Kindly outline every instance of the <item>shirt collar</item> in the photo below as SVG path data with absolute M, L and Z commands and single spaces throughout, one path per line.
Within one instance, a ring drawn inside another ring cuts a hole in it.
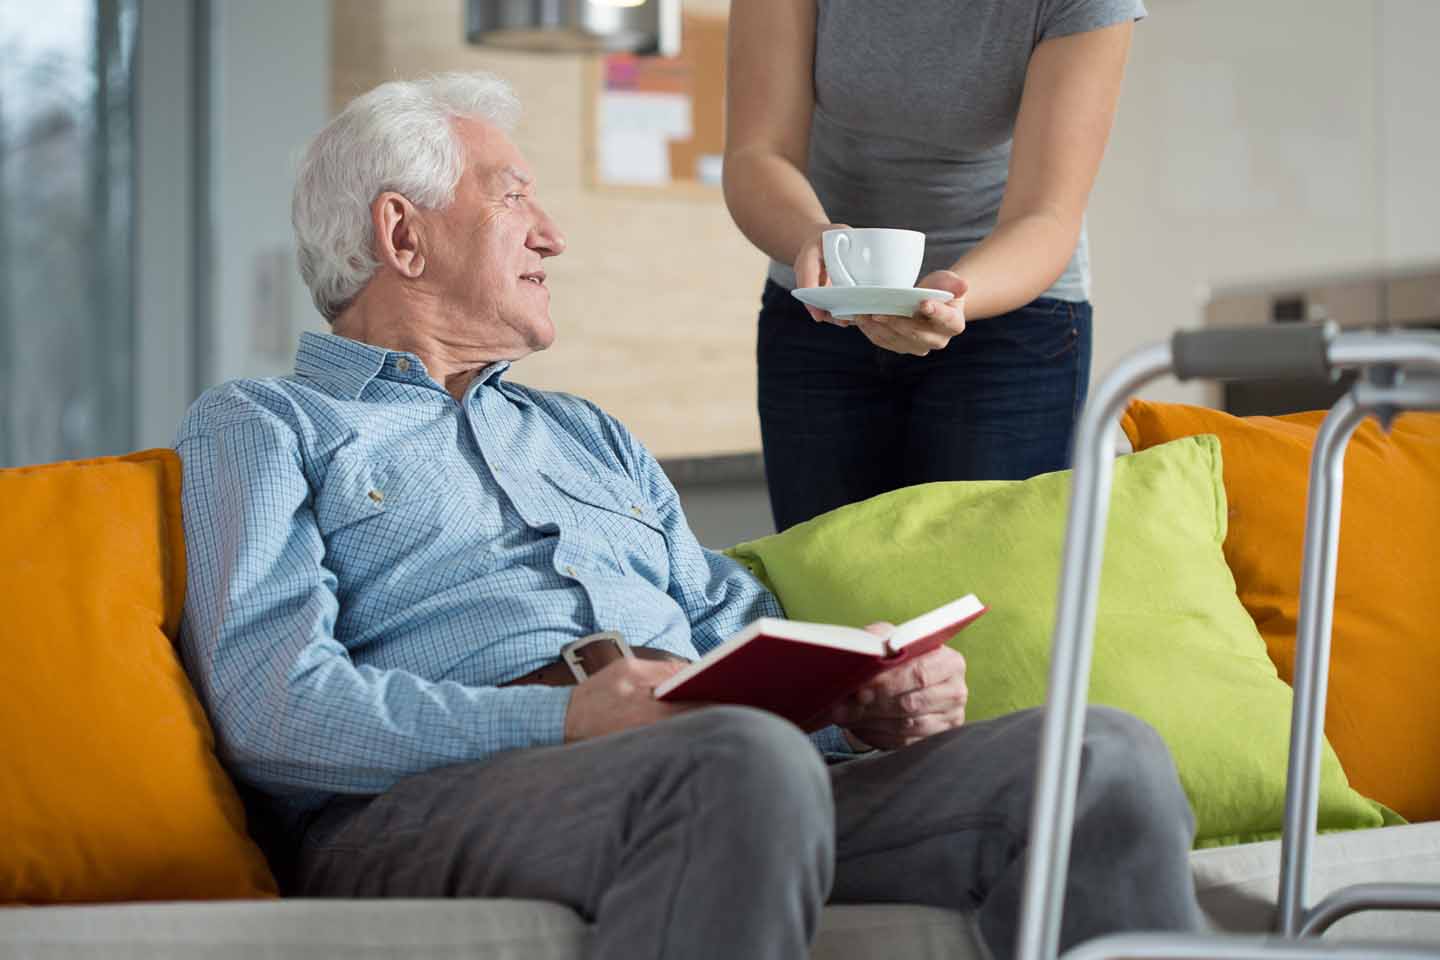
M 296 356 L 295 372 L 298 377 L 318 383 L 334 394 L 349 399 L 358 398 L 366 385 L 384 368 L 389 352 L 379 347 L 336 335 L 307 332 L 302 334 Z
M 348 399 L 358 399 L 367 385 L 378 377 L 401 381 L 432 384 L 419 357 L 409 352 L 392 351 L 370 344 L 333 334 L 306 331 L 302 334 L 296 355 L 295 372 L 297 377 L 320 384 L 333 394 Z M 472 387 L 499 378 L 510 366 L 509 361 L 498 361 L 485 367 L 477 377 Z

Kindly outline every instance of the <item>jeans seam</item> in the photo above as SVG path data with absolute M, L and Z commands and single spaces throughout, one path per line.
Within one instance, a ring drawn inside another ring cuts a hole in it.
M 1070 440 L 1073 444 L 1074 425 L 1079 419 L 1081 412 L 1081 392 L 1082 372 L 1080 368 L 1079 346 L 1082 336 L 1078 328 L 1077 313 L 1077 305 L 1072 302 L 1067 302 L 1068 319 L 1070 323 L 1075 353 L 1072 375 L 1072 390 L 1071 415 L 1072 427 Z

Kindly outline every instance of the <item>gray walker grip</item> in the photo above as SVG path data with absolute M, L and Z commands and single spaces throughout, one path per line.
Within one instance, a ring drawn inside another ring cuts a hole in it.
M 1332 379 L 1332 370 L 1327 348 L 1337 332 L 1335 324 L 1327 323 L 1249 328 L 1192 330 L 1178 332 L 1172 337 L 1173 373 L 1181 380 L 1200 378 L 1222 380 L 1264 378 L 1291 379 Z

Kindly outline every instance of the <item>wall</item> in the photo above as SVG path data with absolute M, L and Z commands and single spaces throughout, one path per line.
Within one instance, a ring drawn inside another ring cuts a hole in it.
M 1383 251 L 1388 261 L 1404 265 L 1440 258 L 1440 177 L 1435 173 L 1440 152 L 1440 113 L 1436 99 L 1440 89 L 1440 59 L 1436 56 L 1435 39 L 1440 36 L 1440 4 L 1430 0 L 1383 0 L 1380 45 L 1379 113 L 1377 120 L 1381 160 L 1383 215 Z
M 140 449 L 173 444 L 179 419 L 194 396 L 193 365 L 196 251 L 192 233 L 197 176 L 194 140 L 195 11 L 193 0 L 146 0 L 141 5 L 138 25 L 135 112 L 136 176 L 135 231 L 135 447 Z
M 1091 207 L 1097 326 L 1095 372 L 1107 370 L 1123 353 L 1183 326 L 1197 325 L 1210 291 L 1292 277 L 1321 277 L 1440 259 L 1440 194 L 1432 171 L 1440 140 L 1433 110 L 1434 91 L 1440 88 L 1440 64 L 1424 41 L 1440 28 L 1440 6 L 1427 0 L 1265 0 L 1150 0 L 1151 18 L 1139 26 L 1117 124 Z M 1206 402 L 1214 396 L 1207 386 L 1166 381 L 1144 392 L 1159 399 Z
M 330 8 L 323 0 L 296 3 L 285 0 L 214 0 L 212 10 L 211 120 L 210 143 L 213 218 L 211 314 L 202 334 L 208 346 L 198 375 L 201 387 L 233 377 L 277 375 L 293 369 L 294 343 L 300 330 L 325 328 L 297 274 L 289 216 L 289 202 L 300 151 L 329 118 L 330 62 Z

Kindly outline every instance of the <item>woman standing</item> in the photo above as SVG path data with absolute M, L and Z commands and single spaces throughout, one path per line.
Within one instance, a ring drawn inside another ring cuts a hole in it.
M 728 209 L 748 239 L 772 258 L 758 323 L 759 404 L 767 479 L 777 530 L 833 508 L 902 486 L 935 480 L 1017 479 L 1067 466 L 1071 432 L 1087 390 L 1091 332 L 1090 286 L 1084 213 L 1115 113 L 1134 21 L 1146 13 L 1141 0 L 731 0 L 724 189 Z M 820 235 L 842 225 L 910 228 L 928 235 L 920 287 L 947 289 L 954 299 L 928 302 L 911 317 L 867 316 L 843 319 L 796 301 L 789 290 L 825 284 Z

